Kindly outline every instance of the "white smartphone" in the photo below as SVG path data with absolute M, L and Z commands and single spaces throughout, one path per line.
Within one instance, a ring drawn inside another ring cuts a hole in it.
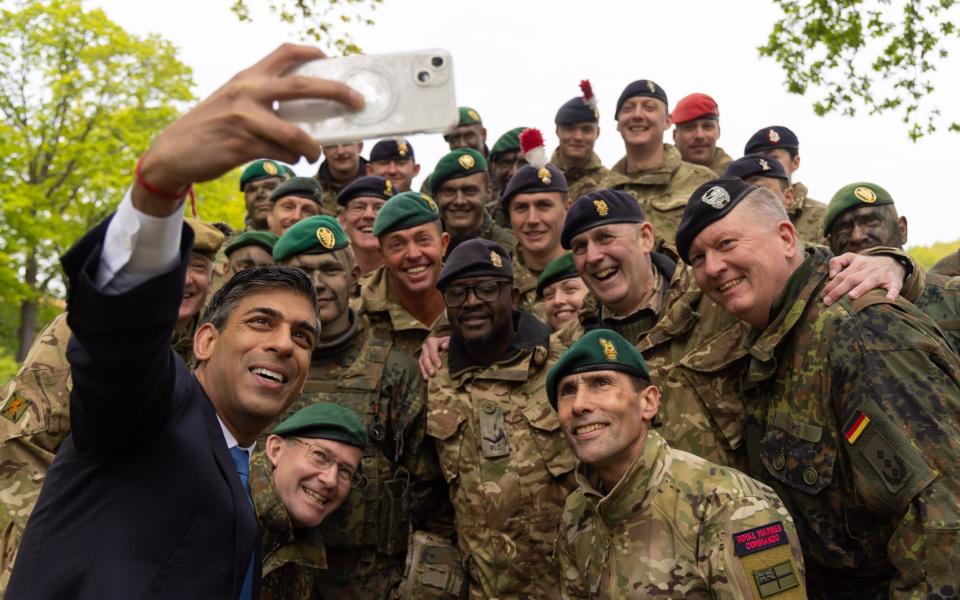
M 300 126 L 322 145 L 425 132 L 447 132 L 458 124 L 459 117 L 455 94 L 451 54 L 442 50 L 425 50 L 378 55 L 360 55 L 311 61 L 293 70 L 296 74 L 339 81 L 347 84 L 363 95 L 366 103 L 362 110 L 354 112 L 331 100 L 298 100 L 278 102 L 278 115 Z

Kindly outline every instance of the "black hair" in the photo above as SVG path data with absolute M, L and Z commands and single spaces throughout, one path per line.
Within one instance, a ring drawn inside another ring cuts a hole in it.
M 239 271 L 217 291 L 203 313 L 200 324 L 211 323 L 218 331 L 222 331 L 231 313 L 242 299 L 250 295 L 270 290 L 288 290 L 304 296 L 316 311 L 317 300 L 316 291 L 312 281 L 306 273 L 300 269 L 280 266 L 262 266 L 255 268 Z

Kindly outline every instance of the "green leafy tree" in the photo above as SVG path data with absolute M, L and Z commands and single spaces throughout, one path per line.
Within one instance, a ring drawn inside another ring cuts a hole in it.
M 0 157 L 0 185 L 4 196 L 0 212 L 0 258 L 5 266 L 0 272 L 0 301 L 20 307 L 16 358 L 21 361 L 36 334 L 39 299 L 64 291 L 57 259 L 84 232 L 114 209 L 130 183 L 135 158 L 147 148 L 152 137 L 177 116 L 191 99 L 191 69 L 179 62 L 173 45 L 155 36 L 141 38 L 128 34 L 98 10 L 85 10 L 79 0 L 29 0 L 0 11 Z
M 940 242 L 927 246 L 915 246 L 907 248 L 907 252 L 925 269 L 929 269 L 938 261 L 960 248 L 960 239 L 952 242 Z
M 339 55 L 357 54 L 362 51 L 354 42 L 349 29 L 359 25 L 368 26 L 375 24 L 368 14 L 382 4 L 383 0 L 269 0 L 267 9 L 284 23 L 295 26 L 302 40 L 321 44 L 325 49 Z M 230 10 L 242 21 L 249 22 L 253 20 L 250 14 L 251 0 L 234 0 Z
M 960 131 L 960 122 L 942 115 L 936 104 L 934 80 L 938 73 L 941 78 L 956 72 L 956 64 L 949 64 L 950 48 L 959 37 L 957 0 L 773 0 L 784 14 L 774 25 L 766 44 L 759 48 L 760 54 L 774 59 L 785 72 L 787 91 L 801 95 L 811 93 L 818 95 L 812 107 L 819 116 L 834 112 L 852 116 L 862 109 L 872 115 L 890 112 L 898 115 L 905 124 L 909 136 L 914 141 L 944 126 L 953 131 Z

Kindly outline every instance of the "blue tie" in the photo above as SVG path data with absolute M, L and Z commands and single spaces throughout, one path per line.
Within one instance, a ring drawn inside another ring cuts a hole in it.
M 234 446 L 229 449 L 230 455 L 234 462 L 236 470 L 243 488 L 248 494 L 249 500 L 249 457 L 247 452 L 238 446 Z M 252 600 L 252 582 L 254 561 L 252 555 L 247 569 L 238 600 Z

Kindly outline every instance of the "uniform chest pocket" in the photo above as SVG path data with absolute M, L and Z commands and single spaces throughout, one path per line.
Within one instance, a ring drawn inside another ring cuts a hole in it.
M 452 482 L 458 475 L 461 450 L 464 434 L 463 430 L 466 417 L 458 411 L 445 408 L 444 409 L 430 411 L 427 418 L 427 434 L 436 440 L 440 463 L 444 476 L 448 483 Z
M 559 477 L 573 470 L 576 463 L 574 455 L 561 431 L 557 414 L 551 407 L 544 402 L 536 402 L 522 411 L 524 418 L 529 424 L 532 436 L 539 452 L 549 472 L 555 477 Z
M 822 428 L 813 425 L 794 422 L 794 428 L 802 438 L 774 426 L 768 428 L 761 441 L 761 460 L 766 470 L 772 477 L 789 486 L 809 494 L 817 494 L 826 488 L 831 484 L 838 451 L 829 441 L 822 439 Z

